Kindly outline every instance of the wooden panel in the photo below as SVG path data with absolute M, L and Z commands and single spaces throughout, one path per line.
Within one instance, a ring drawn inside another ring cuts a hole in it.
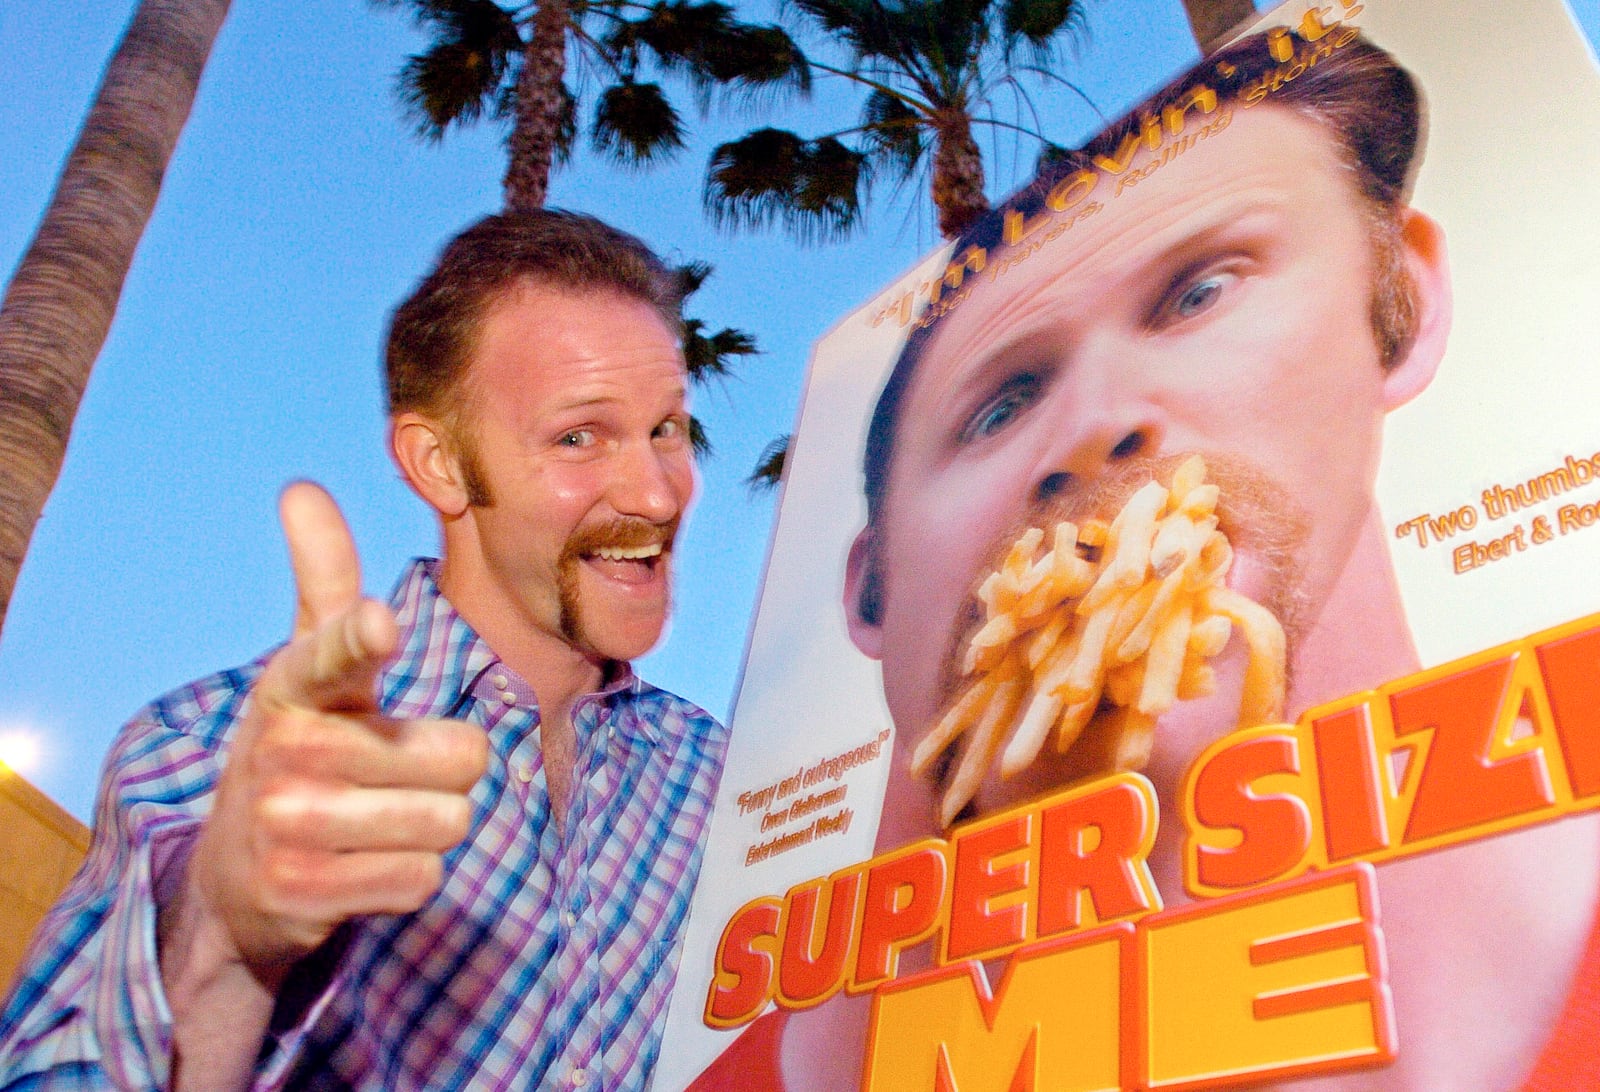
M 28 941 L 41 918 L 58 897 L 82 861 L 89 844 L 89 829 L 15 772 L 0 763 L 0 989 L 8 989 L 20 965 Z

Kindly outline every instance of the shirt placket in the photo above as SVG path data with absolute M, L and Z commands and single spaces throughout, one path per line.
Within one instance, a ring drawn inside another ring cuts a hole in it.
M 585 897 L 586 875 L 581 853 L 574 853 L 574 839 L 559 832 L 549 802 L 549 787 L 542 754 L 542 716 L 532 692 L 497 664 L 485 681 L 493 688 L 487 699 L 495 703 L 495 718 L 512 743 L 506 758 L 510 788 L 521 805 L 522 815 L 537 846 L 537 856 L 548 868 L 550 890 L 540 915 L 539 931 L 555 937 L 555 950 L 549 964 L 565 987 L 552 991 L 536 1039 L 524 1042 L 518 1075 L 503 1088 L 584 1088 L 589 1082 L 572 1060 L 574 1043 L 579 1041 L 579 1021 L 595 988 L 593 980 L 572 957 L 581 942 L 578 907 Z M 540 1044 L 548 1044 L 554 1051 L 546 1055 Z M 568 826 L 572 830 L 573 816 L 569 815 Z
M 561 834 L 558 873 L 561 895 L 559 923 L 561 976 L 576 985 L 570 1003 L 571 1031 L 563 1050 L 563 1067 L 555 1075 L 559 1087 L 577 1090 L 610 1089 L 604 1062 L 606 1014 L 602 1011 L 600 993 L 601 966 L 599 947 L 600 923 L 591 885 L 590 865 L 594 858 L 592 817 L 606 777 L 607 738 L 602 721 L 605 716 L 605 704 L 591 696 L 576 703 L 571 716 L 578 747 L 576 771 L 565 831 Z

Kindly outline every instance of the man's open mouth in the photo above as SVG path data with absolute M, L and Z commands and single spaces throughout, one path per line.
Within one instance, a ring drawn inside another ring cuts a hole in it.
M 628 547 L 603 547 L 593 552 L 592 556 L 607 561 L 648 561 L 659 557 L 663 551 L 662 544 L 657 543 L 646 546 Z
M 639 545 L 608 545 L 586 551 L 580 555 L 589 566 L 608 578 L 627 584 L 644 584 L 654 579 L 667 555 L 665 543 L 659 542 Z
M 580 562 L 591 572 L 615 583 L 642 586 L 659 580 L 666 571 L 667 559 L 672 556 L 672 542 L 677 531 L 677 522 L 664 525 L 637 519 L 620 519 L 584 528 L 572 536 L 563 552 L 566 562 Z

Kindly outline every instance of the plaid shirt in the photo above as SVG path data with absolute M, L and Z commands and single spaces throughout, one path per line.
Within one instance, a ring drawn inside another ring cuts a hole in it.
M 403 649 L 380 680 L 383 709 L 396 717 L 455 716 L 485 727 L 491 746 L 490 770 L 474 789 L 471 835 L 445 858 L 445 882 L 436 897 L 417 913 L 349 921 L 319 953 L 325 966 L 285 986 L 263 1056 L 256 1088 L 455 1089 L 644 1089 L 656 1061 L 685 918 L 726 743 L 726 731 L 709 714 L 624 672 L 603 691 L 580 699 L 572 711 L 578 754 L 565 835 L 551 819 L 532 690 L 502 663 L 440 595 L 427 562 L 417 562 L 395 592 Z M 170 1075 L 171 1019 L 156 961 L 154 908 L 207 812 L 230 732 L 245 712 L 259 662 L 181 688 L 146 708 L 119 734 L 101 787 L 94 842 L 82 870 L 36 934 L 27 967 L 0 1019 L 0 1083 L 9 1088 L 164 1088 Z

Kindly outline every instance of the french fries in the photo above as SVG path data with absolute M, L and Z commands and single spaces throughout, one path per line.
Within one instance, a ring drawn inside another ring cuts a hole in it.
M 1284 632 L 1271 611 L 1224 585 L 1233 549 L 1217 526 L 1218 486 L 1206 482 L 1206 463 L 1196 454 L 1175 469 L 1170 487 L 1152 480 L 1133 494 L 1109 524 L 1096 520 L 1026 530 L 977 592 L 985 617 L 968 642 L 962 667 L 968 682 L 912 754 L 912 770 L 921 774 L 951 745 L 965 736 L 962 755 L 940 805 L 947 826 L 974 795 L 991 765 L 1009 778 L 1032 763 L 1053 734 L 1057 751 L 1067 751 L 1092 722 L 1108 730 L 1115 769 L 1142 769 L 1151 756 L 1156 720 L 1176 702 L 1210 694 L 1217 684 L 1209 660 L 1222 652 L 1236 626 L 1245 638 L 1249 656 L 1239 717 L 1240 725 L 1269 723 L 1282 716 L 1286 689 Z

